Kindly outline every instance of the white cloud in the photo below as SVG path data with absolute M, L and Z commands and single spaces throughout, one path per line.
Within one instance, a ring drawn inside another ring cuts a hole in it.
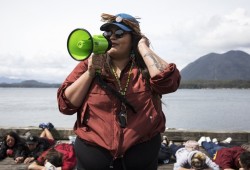
M 157 40 L 157 50 L 161 51 L 161 56 L 166 55 L 166 59 L 171 59 L 171 61 L 174 61 L 182 68 L 191 62 L 204 55 L 211 52 L 215 52 L 222 53 L 231 50 L 242 50 L 246 52 L 250 52 L 250 17 L 246 10 L 247 9 L 239 8 L 228 14 L 220 15 L 212 15 L 208 17 L 204 16 L 198 16 L 188 20 L 173 23 L 172 27 L 165 31 L 164 35 L 152 37 Z
M 205 31 L 204 37 L 201 42 L 200 40 L 202 46 L 207 46 L 212 48 L 225 49 L 238 48 L 245 47 L 249 47 L 250 41 L 250 16 L 248 15 L 244 9 L 236 9 L 236 10 L 231 13 L 231 14 L 223 16 L 216 18 L 212 18 L 210 22 L 208 23 L 212 23 L 210 29 Z M 210 26 L 209 24 L 208 27 Z
M 69 33 L 76 28 L 83 27 L 89 30 L 91 34 L 95 34 L 100 33 L 99 28 L 101 23 L 100 18 L 100 14 L 104 12 L 114 14 L 121 12 L 126 12 L 141 17 L 141 26 L 142 30 L 150 39 L 154 49 L 157 54 L 169 62 L 174 62 L 181 69 L 198 58 L 211 52 L 224 52 L 237 49 L 250 52 L 250 18 L 249 14 L 250 10 L 250 1 L 246 0 L 241 0 L 237 1 L 231 0 L 202 0 L 204 1 L 194 0 L 185 1 L 177 0 L 159 0 L 159 2 L 145 1 L 134 1 L 130 0 L 123 2 L 112 0 L 108 3 L 105 1 L 84 1 L 76 0 L 70 1 L 60 0 L 50 1 L 46 0 L 40 1 L 25 0 L 21 1 L 9 0 L 3 0 L 0 6 L 0 18 L 1 22 L 0 33 L 0 76 L 37 79 L 62 81 L 70 73 L 72 69 L 78 62 L 73 60 L 67 52 L 66 43 Z

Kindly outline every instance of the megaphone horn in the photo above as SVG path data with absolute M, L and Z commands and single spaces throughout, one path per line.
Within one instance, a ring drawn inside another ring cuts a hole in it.
M 73 30 L 70 34 L 67 41 L 67 48 L 69 53 L 72 58 L 78 61 L 81 61 L 86 59 L 90 56 L 92 52 L 95 54 L 103 54 L 107 52 L 111 47 L 111 41 L 103 36 L 104 35 L 95 35 L 91 36 L 91 35 L 87 30 L 78 28 L 78 29 Z

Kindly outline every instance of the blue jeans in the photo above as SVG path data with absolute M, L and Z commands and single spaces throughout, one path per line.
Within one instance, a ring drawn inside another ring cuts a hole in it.
M 204 141 L 203 143 L 202 141 L 202 146 L 207 152 L 211 158 L 213 158 L 216 152 L 222 148 L 224 147 L 220 146 L 219 145 L 212 142 L 208 142 Z

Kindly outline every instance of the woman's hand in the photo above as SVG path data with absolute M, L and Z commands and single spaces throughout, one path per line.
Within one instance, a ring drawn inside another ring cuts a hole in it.
M 22 163 L 24 159 L 24 157 L 18 157 L 15 159 L 15 163 Z
M 148 38 L 146 36 L 142 35 L 142 37 L 138 43 L 138 47 L 137 45 L 138 50 L 142 57 L 148 69 L 151 78 L 152 77 L 153 77 L 160 73 L 164 71 L 167 66 L 168 68 L 168 63 L 158 56 L 154 51 L 149 48 L 150 42 Z
M 33 157 L 28 157 L 24 160 L 24 164 L 27 164 L 33 161 L 34 161 L 35 158 Z
M 141 47 L 139 46 L 146 45 L 148 48 L 150 44 L 149 40 L 146 36 L 142 35 L 142 37 L 138 43 L 138 49 Z
M 100 71 L 103 67 L 104 63 L 106 59 L 106 55 L 100 55 L 92 54 L 88 59 L 88 71 L 90 76 L 93 77 L 95 76 L 96 71 Z

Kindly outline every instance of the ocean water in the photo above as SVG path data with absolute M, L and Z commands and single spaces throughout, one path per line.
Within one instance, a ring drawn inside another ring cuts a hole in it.
M 166 127 L 171 128 L 192 130 L 231 131 L 250 131 L 250 101 L 250 89 L 180 89 L 175 92 L 170 94 L 164 95 L 162 99 L 163 103 L 163 109 L 166 116 Z M 72 128 L 76 119 L 76 114 L 72 115 L 64 115 L 58 111 L 56 94 L 57 92 L 57 88 L 0 88 L 0 127 L 20 127 L 37 126 L 42 122 L 52 122 L 57 127 Z
M 45 123 L 49 122 L 53 123 L 55 127 L 62 127 L 69 128 L 73 127 L 76 117 L 76 115 L 64 115 L 59 112 L 57 102 L 57 88 L 0 88 L 0 126 L 5 127 L 21 127 L 34 126 L 38 127 L 39 123 Z
M 198 130 L 227 131 L 250 131 L 250 89 L 187 89 L 179 89 L 174 93 L 165 95 L 163 99 L 164 105 L 163 105 L 167 121 L 166 126 L 170 128 L 176 128 Z

